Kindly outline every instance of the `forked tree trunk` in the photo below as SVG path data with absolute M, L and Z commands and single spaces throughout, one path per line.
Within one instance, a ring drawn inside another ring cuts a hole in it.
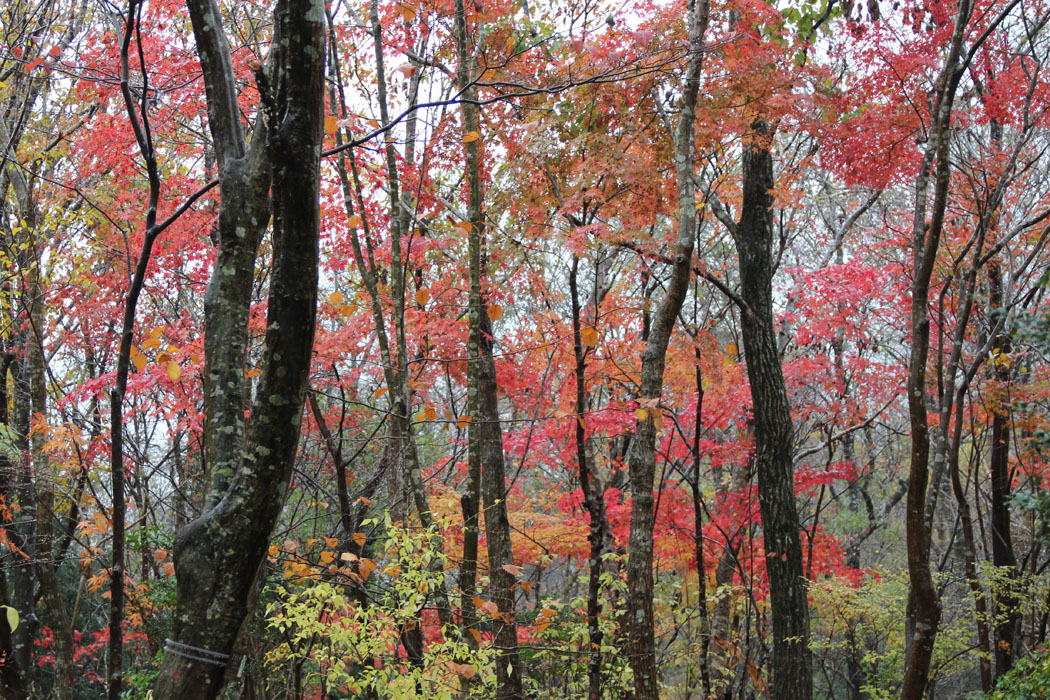
M 319 161 L 323 136 L 324 8 L 320 0 L 278 0 L 269 68 L 255 70 L 264 108 L 248 149 L 241 128 L 230 53 L 215 0 L 189 0 L 188 4 L 205 78 L 210 123 L 220 170 L 219 255 L 207 295 L 205 391 L 206 442 L 212 467 L 211 488 L 204 513 L 176 535 L 177 600 L 172 635 L 152 696 L 157 700 L 215 699 L 223 684 L 225 661 L 254 602 L 256 583 L 273 527 L 284 504 L 297 445 L 315 325 L 319 221 Z M 273 217 L 273 268 L 264 347 L 263 370 L 251 419 L 245 427 L 243 389 L 248 306 L 256 251 L 272 203 Z

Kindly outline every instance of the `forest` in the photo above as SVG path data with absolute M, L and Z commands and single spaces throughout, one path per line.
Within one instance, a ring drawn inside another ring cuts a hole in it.
M 1050 70 L 1050 2 L 1042 0 L 146 0 L 8 0 L 0 5 L 0 695 L 4 699 L 689 700 L 999 700 L 1050 697 Z

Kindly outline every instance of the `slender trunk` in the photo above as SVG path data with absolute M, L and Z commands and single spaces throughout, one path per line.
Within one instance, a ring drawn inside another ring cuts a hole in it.
M 628 602 L 626 615 L 622 618 L 631 668 L 634 676 L 634 700 L 659 700 L 659 672 L 656 655 L 653 607 L 653 535 L 655 519 L 653 491 L 655 485 L 657 422 L 658 404 L 662 395 L 667 349 L 675 322 L 689 288 L 697 221 L 694 176 L 694 135 L 695 113 L 703 62 L 704 38 L 708 24 L 708 0 L 698 0 L 692 4 L 688 17 L 690 57 L 679 107 L 675 135 L 675 164 L 678 188 L 678 229 L 673 249 L 671 278 L 665 295 L 647 331 L 642 359 L 638 402 L 645 402 L 645 415 L 639 412 L 628 462 L 629 479 L 632 496 L 627 574 Z
M 476 450 L 480 473 L 492 600 L 499 609 L 499 617 L 495 622 L 495 644 L 499 651 L 496 661 L 496 697 L 500 700 L 517 700 L 523 698 L 522 671 L 518 648 L 514 598 L 515 577 L 508 568 L 514 566 L 506 499 L 507 493 L 502 437 L 497 395 L 498 390 L 493 353 L 493 329 L 482 287 L 482 280 L 485 275 L 485 255 L 483 250 L 484 220 L 480 163 L 481 151 L 480 125 L 476 106 L 471 102 L 475 99 L 472 51 L 468 47 L 466 16 L 463 0 L 455 0 L 455 19 L 457 51 L 460 60 L 457 78 L 464 99 L 461 105 L 465 134 L 474 133 L 475 139 L 464 139 L 468 188 L 469 244 L 469 302 L 470 334 L 468 346 L 468 361 L 470 365 L 468 393 L 473 412 L 469 428 L 471 449 Z
M 930 572 L 930 548 L 925 515 L 926 488 L 929 477 L 930 440 L 928 421 L 926 370 L 928 361 L 930 326 L 928 311 L 930 281 L 938 251 L 945 213 L 950 175 L 949 149 L 950 119 L 956 89 L 965 67 L 959 64 L 962 45 L 970 15 L 970 0 L 958 0 L 950 47 L 936 85 L 930 136 L 915 184 L 914 217 L 912 227 L 913 264 L 911 314 L 911 344 L 907 384 L 910 428 L 912 441 L 906 507 L 906 540 L 913 615 L 908 616 L 913 625 L 901 693 L 902 700 L 920 700 L 925 693 L 941 612 L 939 597 Z M 930 220 L 927 221 L 927 201 L 931 172 L 935 162 L 934 195 L 929 207 Z
M 705 698 L 711 695 L 711 681 L 709 663 L 709 651 L 711 639 L 711 627 L 707 596 L 707 578 L 704 564 L 703 525 L 703 504 L 700 480 L 701 455 L 700 444 L 702 425 L 704 392 L 700 349 L 695 349 L 695 385 L 697 396 L 693 441 L 691 448 L 693 457 L 693 463 L 689 478 L 689 483 L 691 490 L 694 520 L 694 547 L 696 560 L 698 600 L 697 605 L 700 617 L 700 649 L 699 658 L 702 692 Z
M 601 611 L 600 580 L 603 569 L 603 555 L 611 550 L 613 540 L 604 500 L 605 489 L 589 455 L 585 423 L 588 405 L 586 389 L 586 351 L 581 338 L 581 307 L 579 299 L 578 278 L 579 257 L 574 254 L 569 280 L 572 317 L 574 357 L 575 361 L 575 444 L 579 478 L 585 506 L 590 518 L 588 539 L 589 543 L 587 613 L 589 649 L 588 672 L 588 696 L 590 700 L 600 700 L 601 694 L 602 643 L 603 637 L 599 622 Z
M 1018 633 L 1020 626 L 1019 602 L 1012 585 L 1017 576 L 1017 561 L 1012 543 L 1010 510 L 1011 482 L 1009 463 L 1010 422 L 1009 409 L 1004 402 L 996 402 L 992 413 L 990 467 L 991 529 L 992 562 L 995 567 L 1004 567 L 1008 573 L 1005 589 L 996 588 L 993 597 L 997 623 L 995 627 L 995 680 L 1008 671 L 1017 655 Z M 1004 330 L 994 338 L 991 353 L 995 379 L 1004 385 L 1011 380 L 1012 369 L 1007 359 L 1012 349 L 1008 332 Z M 1001 274 L 998 264 L 994 262 L 989 266 L 989 297 L 990 317 L 1004 312 Z
M 761 117 L 750 125 L 752 142 L 743 149 L 743 199 L 741 217 L 734 231 L 741 277 L 741 296 L 748 307 L 740 315 L 755 424 L 755 463 L 771 603 L 773 638 L 770 692 L 773 700 L 807 700 L 812 697 L 811 661 L 808 647 L 809 616 L 793 476 L 794 433 L 773 323 L 772 302 L 773 249 L 772 190 L 774 186 L 770 129 Z

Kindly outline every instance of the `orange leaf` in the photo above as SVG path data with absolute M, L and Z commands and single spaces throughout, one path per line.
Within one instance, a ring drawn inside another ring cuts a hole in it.
M 463 143 L 470 143 L 476 141 L 480 138 L 480 132 L 472 130 L 466 133 L 463 137 Z
M 325 117 L 324 124 L 324 128 L 325 132 L 330 134 L 335 133 L 338 129 L 338 121 L 336 117 L 330 115 Z
M 499 610 L 498 606 L 495 602 L 491 601 L 485 601 L 481 604 L 480 608 L 486 612 L 490 615 L 494 617 L 499 615 Z
M 367 534 L 360 532 L 358 532 L 353 535 L 352 539 L 358 546 L 363 547 L 367 540 Z
M 430 405 L 426 405 L 423 412 L 424 419 L 432 421 L 437 418 L 437 413 L 435 409 Z
M 405 22 L 411 22 L 416 17 L 417 13 L 415 9 L 405 4 L 398 3 L 395 7 L 395 11 L 402 17 Z
M 468 427 L 471 421 L 471 416 L 467 415 L 460 415 L 457 420 L 457 427 L 461 429 Z
M 363 496 L 360 496 L 357 500 L 357 502 L 363 505 L 367 506 L 371 504 L 372 503 L 371 499 L 368 498 Z
M 643 408 L 637 408 L 635 411 L 636 420 L 640 421 L 644 421 L 648 419 L 649 415 L 648 411 Z
M 147 364 L 147 358 L 139 352 L 133 347 L 130 359 L 137 371 L 142 371 Z
M 358 215 L 355 214 L 350 216 L 348 220 L 348 224 L 350 228 L 358 228 L 362 223 L 362 218 Z
M 593 347 L 598 344 L 598 330 L 592 327 L 588 327 L 581 329 L 580 334 L 581 342 L 584 346 Z
M 162 569 L 165 575 L 172 578 L 175 574 L 175 565 L 171 562 L 167 562 L 163 565 Z
M 359 570 L 364 578 L 366 578 L 376 569 L 377 565 L 372 559 L 362 558 L 358 565 Z
M 473 628 L 469 628 L 468 632 L 469 631 L 476 642 L 480 646 L 482 643 L 482 635 L 477 629 Z
M 428 301 L 431 299 L 431 294 L 429 290 L 424 288 L 425 289 L 420 289 L 415 292 L 415 299 L 416 303 L 420 306 L 425 306 Z
M 335 556 L 333 552 L 325 550 L 320 553 L 320 565 L 327 565 L 331 563 L 335 560 Z
M 524 592 L 528 595 L 533 587 L 533 583 L 528 581 L 520 581 L 519 584 Z
M 501 566 L 501 568 L 508 573 L 515 577 L 521 574 L 522 571 L 522 567 L 516 565 L 506 564 Z
M 163 562 L 167 559 L 169 552 L 165 549 L 158 549 L 153 552 L 156 561 L 159 563 Z
M 488 307 L 486 312 L 489 319 L 494 322 L 499 320 L 503 315 L 503 309 L 500 305 L 496 304 Z
M 377 400 L 379 398 L 388 392 L 388 387 L 380 387 L 374 392 L 374 396 Z
M 342 304 L 344 300 L 344 294 L 340 291 L 335 291 L 329 295 L 328 299 L 330 303 L 337 306 Z
M 534 632 L 538 634 L 543 632 L 548 628 L 550 624 L 548 621 L 543 621 L 545 622 L 538 623 L 534 625 Z
M 283 544 L 284 551 L 291 553 L 295 551 L 299 546 L 297 541 L 286 539 Z

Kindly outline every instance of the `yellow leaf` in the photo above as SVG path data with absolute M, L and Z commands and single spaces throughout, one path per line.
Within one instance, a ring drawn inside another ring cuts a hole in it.
M 166 352 L 162 352 L 157 355 L 156 362 L 159 364 L 164 364 L 172 360 L 172 358 L 170 354 Z
M 644 421 L 648 419 L 649 415 L 648 411 L 643 408 L 637 408 L 635 411 L 636 420 L 640 421 Z
M 149 337 L 142 343 L 142 347 L 147 350 L 153 349 L 159 346 L 160 342 L 156 337 Z
M 468 143 L 476 141 L 480 138 L 480 133 L 472 130 L 466 133 L 463 137 L 463 142 Z
M 344 294 L 340 291 L 335 291 L 329 295 L 328 299 L 330 303 L 337 306 L 342 305 L 344 298 Z
M 344 552 L 340 554 L 340 559 L 343 561 L 355 561 L 359 558 L 352 553 L 348 552 Z
M 486 312 L 489 319 L 494 322 L 499 320 L 503 315 L 503 309 L 499 304 L 495 304 L 488 307 Z
M 136 350 L 134 348 L 130 358 L 130 359 L 137 371 L 142 371 L 147 364 L 147 358 Z
M 596 328 L 591 327 L 581 328 L 580 335 L 582 345 L 589 347 L 595 347 L 598 343 L 598 332 Z
M 325 117 L 324 124 L 324 128 L 325 132 L 330 134 L 335 133 L 338 129 L 338 121 L 336 117 L 330 115 Z
M 353 214 L 355 215 L 350 216 L 348 220 L 348 225 L 352 228 L 357 228 L 362 224 L 362 219 L 359 215 Z
M 425 306 L 430 299 L 431 298 L 431 294 L 429 290 L 424 288 L 425 289 L 420 289 L 415 292 L 415 299 L 416 303 L 420 306 Z
M 167 363 L 166 370 L 167 375 L 172 382 L 178 381 L 182 373 L 181 367 L 176 363 L 172 361 Z
M 19 624 L 19 613 L 14 607 L 8 606 L 3 606 L 6 610 L 6 616 L 10 632 L 13 633 L 17 628 Z

